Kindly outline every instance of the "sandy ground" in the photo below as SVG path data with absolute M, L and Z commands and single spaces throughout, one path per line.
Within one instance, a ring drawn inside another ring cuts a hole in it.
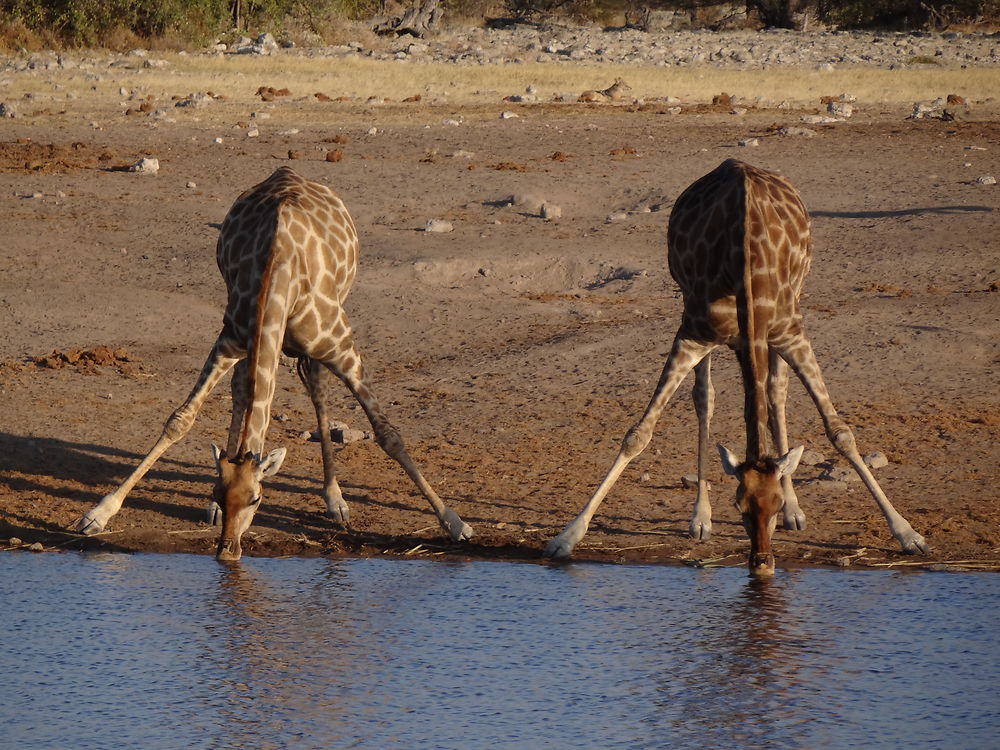
M 238 194 L 284 164 L 331 186 L 348 202 L 362 237 L 362 262 L 348 309 L 375 388 L 433 486 L 477 532 L 470 544 L 449 544 L 405 474 L 369 439 L 347 445 L 338 452 L 339 478 L 352 511 L 353 528 L 342 530 L 322 514 L 320 450 L 300 434 L 315 428 L 313 410 L 290 366 L 282 367 L 268 444 L 288 446 L 288 457 L 243 543 L 247 555 L 404 554 L 538 560 L 544 544 L 574 516 L 610 466 L 622 437 L 649 399 L 679 319 L 680 297 L 667 271 L 665 234 L 671 202 L 686 185 L 730 156 L 783 172 L 798 186 L 814 218 L 815 258 L 805 297 L 806 323 L 835 403 L 855 429 L 862 452 L 883 451 L 890 463 L 875 473 L 891 500 L 933 547 L 923 564 L 964 561 L 986 568 L 1000 565 L 1000 514 L 996 490 L 1000 457 L 1000 264 L 998 186 L 976 184 L 976 176 L 1000 171 L 997 105 L 974 106 L 967 121 L 906 120 L 904 107 L 861 107 L 849 122 L 816 126 L 813 139 L 776 136 L 775 125 L 794 124 L 802 111 L 754 110 L 735 118 L 723 107 L 698 106 L 672 116 L 656 105 L 457 105 L 336 103 L 286 98 L 264 105 L 253 92 L 273 80 L 233 82 L 227 99 L 159 122 L 111 96 L 84 98 L 67 107 L 19 105 L 22 118 L 0 120 L 0 177 L 5 245 L 0 262 L 0 363 L 0 539 L 61 549 L 213 552 L 217 533 L 201 520 L 213 477 L 209 445 L 224 440 L 229 404 L 228 383 L 218 389 L 187 438 L 168 452 L 99 537 L 85 538 L 64 531 L 124 476 L 156 439 L 165 418 L 186 396 L 219 328 L 225 293 L 214 260 L 215 227 Z M 699 543 L 686 536 L 694 493 L 681 480 L 695 471 L 696 430 L 688 380 L 668 406 L 649 449 L 622 475 L 575 555 L 576 559 L 740 565 L 749 546 L 732 503 L 733 484 L 714 461 L 715 534 Z M 822 479 L 829 469 L 847 465 L 826 441 L 817 414 L 801 387 L 793 383 L 788 407 L 791 438 L 821 455 L 796 473 L 796 488 L 810 524 L 804 532 L 775 532 L 778 566 L 816 564 L 893 565 L 919 562 L 901 554 L 863 484 Z M 742 451 L 741 388 L 731 354 L 716 355 L 716 439 Z M 333 395 L 334 415 L 355 428 L 369 427 L 345 389 Z M 549 221 L 507 201 L 517 194 L 558 204 L 563 216 Z M 160 160 L 155 177 L 118 170 L 144 155 Z M 452 222 L 451 233 L 422 232 L 428 218 Z M 757 136 L 756 149 L 736 144 Z

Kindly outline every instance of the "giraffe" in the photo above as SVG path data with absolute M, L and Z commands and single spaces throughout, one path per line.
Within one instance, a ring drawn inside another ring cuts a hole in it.
M 796 190 L 785 177 L 730 159 L 689 186 L 675 202 L 668 225 L 668 266 L 684 297 L 683 316 L 663 370 L 643 417 L 627 432 L 611 469 L 580 512 L 545 548 L 546 557 L 568 557 L 583 537 L 596 510 L 628 464 L 646 448 L 662 409 L 689 372 L 695 369 L 694 399 L 698 421 L 698 487 L 689 534 L 703 540 L 711 534 L 711 512 L 707 479 L 710 422 L 714 408 L 714 390 L 711 383 L 711 353 L 724 344 L 736 352 L 744 382 L 745 460 L 741 462 L 726 447 L 718 445 L 725 472 L 739 479 L 735 500 L 751 543 L 748 565 L 752 574 L 767 575 L 775 570 L 770 541 L 780 511 L 786 528 L 804 530 L 806 521 L 790 481 L 804 448 L 789 449 L 785 418 L 788 365 L 796 373 L 817 407 L 829 440 L 854 468 L 870 492 L 903 550 L 908 553 L 927 552 L 927 543 L 893 507 L 859 454 L 852 431 L 834 408 L 803 325 L 798 301 L 811 263 L 810 218 Z M 766 450 L 769 428 L 776 454 Z
M 324 497 L 327 511 L 338 523 L 349 524 L 349 511 L 336 478 L 324 396 L 331 372 L 342 380 L 363 408 L 381 448 L 398 463 L 430 503 L 442 527 L 454 541 L 470 539 L 473 530 L 442 502 L 408 454 L 399 431 L 389 422 L 365 377 L 361 361 L 343 305 L 355 277 L 359 250 L 356 229 L 341 199 L 326 186 L 306 179 L 284 166 L 262 182 L 239 196 L 223 221 L 217 245 L 217 261 L 229 293 L 221 331 L 188 398 L 168 417 L 159 439 L 132 473 L 79 520 L 74 529 L 88 535 L 100 533 L 121 507 L 125 497 L 165 451 L 188 432 L 208 395 L 221 378 L 232 368 L 232 413 L 226 450 L 212 446 L 218 477 L 208 509 L 209 520 L 222 526 L 216 557 L 231 562 L 241 558 L 241 539 L 261 503 L 261 480 L 278 472 L 286 454 L 285 447 L 263 453 L 280 354 L 297 357 L 297 370 L 313 403 L 318 421 L 324 472 Z

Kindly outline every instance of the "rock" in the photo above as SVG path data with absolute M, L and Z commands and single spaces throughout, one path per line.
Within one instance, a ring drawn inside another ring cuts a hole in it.
M 157 159 L 149 157 L 144 157 L 128 168 L 129 172 L 140 174 L 156 174 L 159 169 L 159 163 Z
M 977 184 L 986 185 L 992 185 L 997 184 L 997 180 L 994 176 L 990 175 L 985 175 L 977 178 L 976 181 Z
M 686 489 L 698 489 L 698 476 L 696 473 L 682 476 L 681 481 L 682 486 Z M 709 483 L 709 489 L 711 488 L 711 484 Z
M 16 547 L 22 545 L 23 541 L 19 538 L 15 537 L 10 537 L 8 540 L 8 545 L 12 547 Z
M 0 118 L 16 118 L 20 116 L 14 106 L 7 102 L 0 102 Z
M 508 204 L 520 209 L 526 213 L 536 215 L 540 215 L 541 210 L 545 201 L 532 194 L 515 193 L 506 200 Z
M 875 451 L 864 456 L 863 459 L 866 465 L 873 469 L 883 468 L 889 464 L 889 462 L 885 454 L 880 451 Z
M 827 111 L 832 115 L 836 117 L 847 118 L 851 117 L 853 113 L 853 106 L 851 103 L 839 101 L 832 101 L 827 104 Z
M 749 138 L 740 140 L 737 145 L 741 147 L 759 147 L 759 139 L 755 138 Z
M 540 214 L 541 218 L 548 220 L 557 219 L 562 217 L 562 210 L 560 206 L 546 202 L 541 205 Z
M 786 126 L 778 130 L 779 135 L 813 138 L 816 134 L 816 131 L 803 127 Z
M 821 478 L 825 481 L 837 482 L 842 483 L 857 482 L 861 481 L 859 476 L 852 467 L 834 466 L 825 471 Z
M 34 552 L 44 552 L 44 546 L 40 542 L 36 542 L 28 546 L 28 550 Z
M 509 119 L 518 118 L 519 116 L 518 114 L 510 111 L 503 111 L 500 115 L 500 119 Z
M 440 219 L 430 219 L 425 223 L 424 232 L 444 233 L 453 232 L 453 226 L 451 222 Z
M 803 453 L 800 459 L 800 464 L 806 466 L 813 466 L 824 463 L 826 461 L 825 457 L 821 452 L 814 449 L 806 449 Z

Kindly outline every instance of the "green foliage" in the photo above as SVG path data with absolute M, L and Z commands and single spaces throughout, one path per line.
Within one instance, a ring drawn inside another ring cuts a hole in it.
M 186 36 L 202 33 L 218 26 L 221 21 L 229 16 L 229 0 L 0 0 L 0 11 L 6 20 L 20 21 L 26 27 L 37 32 L 49 32 L 69 45 L 91 45 L 99 43 L 110 32 L 124 30 L 141 37 L 157 37 L 173 31 Z
M 71 46 L 113 45 L 113 40 L 172 38 L 181 43 L 200 43 L 233 28 L 238 17 L 241 31 L 309 30 L 324 37 L 345 20 L 372 18 L 379 9 L 379 0 L 0 0 L 0 42 L 20 46 L 24 37 L 33 33 L 46 44 L 52 41 Z M 743 5 L 765 26 L 795 27 L 807 13 L 809 18 L 839 28 L 941 29 L 950 25 L 1000 19 L 1000 0 L 526 0 L 442 0 L 448 15 L 468 21 L 494 11 L 509 16 L 535 19 L 554 16 L 610 24 L 623 19 L 627 11 L 639 8 L 706 11 L 723 6 Z

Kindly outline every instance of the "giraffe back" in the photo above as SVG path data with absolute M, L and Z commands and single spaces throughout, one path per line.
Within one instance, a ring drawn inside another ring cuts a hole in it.
M 318 307 L 317 313 L 324 318 L 336 317 L 336 311 L 346 298 L 356 274 L 358 257 L 358 241 L 355 227 L 341 199 L 325 185 L 305 179 L 286 166 L 275 171 L 269 178 L 240 195 L 224 219 L 217 245 L 217 261 L 229 294 L 225 318 L 226 329 L 237 339 L 245 340 L 255 333 L 247 325 L 257 317 L 258 299 L 278 267 L 286 267 L 291 285 L 290 298 L 284 301 L 292 318 L 305 307 Z
M 768 371 L 768 343 L 802 332 L 799 298 L 811 261 L 810 220 L 796 189 L 783 176 L 734 160 L 728 160 L 687 188 L 675 202 L 668 228 L 668 258 L 670 270 L 684 294 L 684 316 L 679 335 L 748 351 L 743 375 L 748 393 L 748 406 L 756 415 L 748 418 L 748 459 L 754 458 L 766 432 L 765 382 Z

